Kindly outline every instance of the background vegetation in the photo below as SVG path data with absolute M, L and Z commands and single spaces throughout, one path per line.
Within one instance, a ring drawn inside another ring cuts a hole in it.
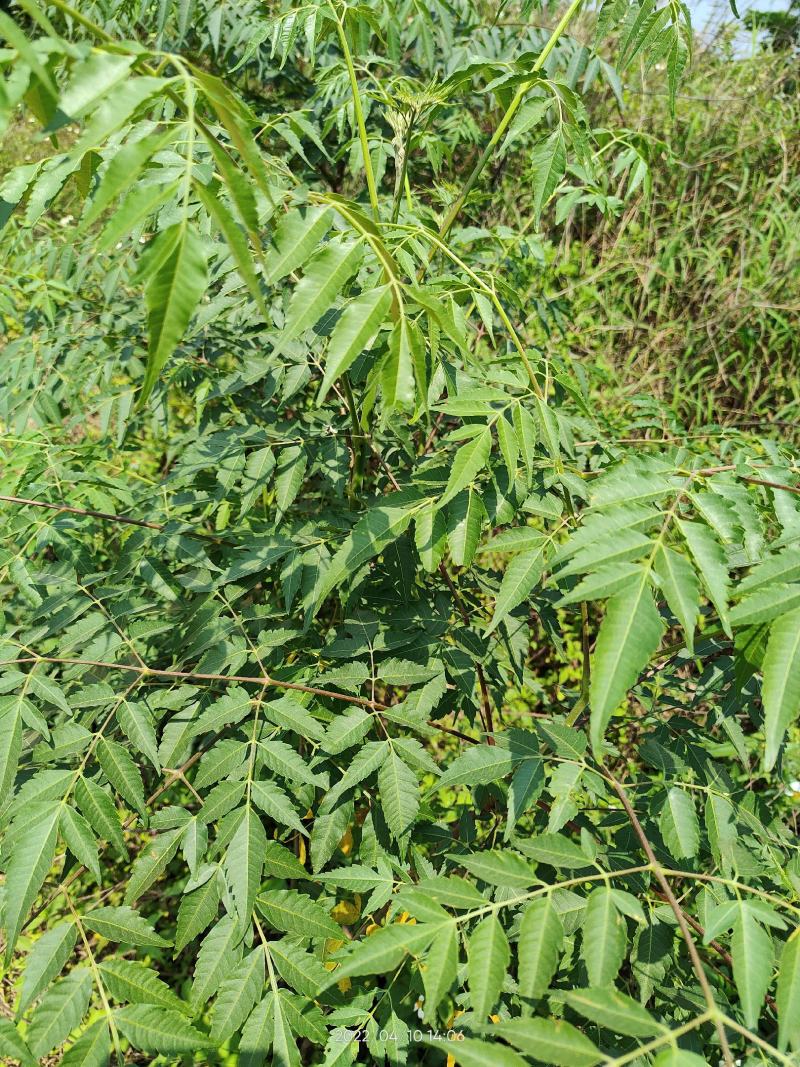
M 0 993 L 0 1060 L 12 1064 L 418 1064 L 679 1067 L 800 1062 L 800 863 L 796 839 L 800 768 L 800 491 L 796 451 L 800 202 L 796 17 L 771 18 L 746 55 L 729 31 L 697 39 L 680 0 L 554 6 L 475 0 L 209 4 L 25 1 L 1 14 L 2 238 L 0 805 L 4 969 Z

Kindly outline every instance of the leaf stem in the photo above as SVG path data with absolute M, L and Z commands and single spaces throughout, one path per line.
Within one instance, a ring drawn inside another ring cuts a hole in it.
M 351 87 L 354 112 L 362 153 L 370 201 L 374 218 L 378 222 L 380 217 L 377 190 L 369 149 L 369 145 L 365 121 L 353 59 L 347 39 L 344 24 L 337 11 L 332 0 L 327 0 L 335 19 L 338 37 L 347 69 Z
M 364 444 L 359 421 L 357 408 L 348 373 L 344 373 L 340 377 L 351 423 L 351 448 L 353 455 L 353 464 L 350 477 L 350 484 L 348 494 L 351 504 L 355 503 L 362 482 L 364 463 Z
M 650 842 L 624 788 L 607 768 L 603 768 L 604 775 L 620 799 L 648 860 L 652 870 L 674 915 L 688 950 L 691 962 L 707 1006 L 709 1017 L 713 1018 L 719 1040 L 724 1064 L 728 1067 L 735 1067 L 723 1021 L 724 1017 L 720 1013 L 684 913 L 657 858 Z
M 532 81 L 526 81 L 520 86 L 486 146 L 475 164 L 458 196 L 448 211 L 439 230 L 440 237 L 446 236 L 459 214 L 466 200 L 492 155 L 496 146 L 506 131 L 531 86 Z M 551 34 L 542 51 L 537 58 L 531 70 L 531 74 L 538 74 L 558 41 L 580 9 L 583 0 L 573 0 Z

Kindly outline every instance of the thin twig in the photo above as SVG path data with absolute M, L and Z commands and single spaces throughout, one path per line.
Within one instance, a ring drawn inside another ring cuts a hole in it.
M 674 893 L 624 788 L 606 768 L 603 772 L 619 797 L 665 897 L 674 915 L 688 950 L 691 962 L 703 994 L 710 1017 L 714 1020 L 724 1062 L 727 1067 L 734 1067 L 734 1063 L 721 1015 L 714 999 L 714 995 L 704 970 L 702 961 L 692 936 L 687 918 Z

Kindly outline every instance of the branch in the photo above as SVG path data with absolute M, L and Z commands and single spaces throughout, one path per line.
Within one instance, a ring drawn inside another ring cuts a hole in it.
M 691 961 L 705 1000 L 709 1015 L 714 1021 L 724 1061 L 726 1067 L 735 1067 L 721 1015 L 717 1007 L 712 990 L 704 970 L 703 964 L 692 936 L 687 918 L 672 890 L 670 885 L 624 788 L 605 767 L 605 776 L 619 797 L 650 864 L 654 874 L 661 887 L 664 897 L 672 910 L 688 950 Z

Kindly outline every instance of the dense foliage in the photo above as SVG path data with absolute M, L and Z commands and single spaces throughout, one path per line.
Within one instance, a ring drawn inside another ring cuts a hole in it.
M 797 456 L 783 439 L 715 427 L 685 431 L 680 411 L 646 395 L 619 405 L 603 403 L 607 370 L 573 354 L 567 303 L 550 295 L 547 274 L 564 226 L 585 249 L 593 229 L 629 241 L 639 197 L 656 187 L 667 134 L 623 125 L 626 80 L 657 87 L 672 116 L 693 39 L 681 0 L 605 0 L 597 13 L 475 0 L 389 0 L 223 5 L 22 0 L 0 19 L 3 122 L 19 156 L 0 184 L 8 262 L 1 399 L 4 628 L 0 640 L 0 806 L 4 953 L 0 1053 L 8 1063 L 98 1067 L 111 1063 L 438 1064 L 675 1067 L 796 1062 L 800 1046 L 800 866 L 787 787 L 800 764 L 792 743 L 800 700 L 800 509 Z M 654 239 L 669 244 L 665 214 Z

